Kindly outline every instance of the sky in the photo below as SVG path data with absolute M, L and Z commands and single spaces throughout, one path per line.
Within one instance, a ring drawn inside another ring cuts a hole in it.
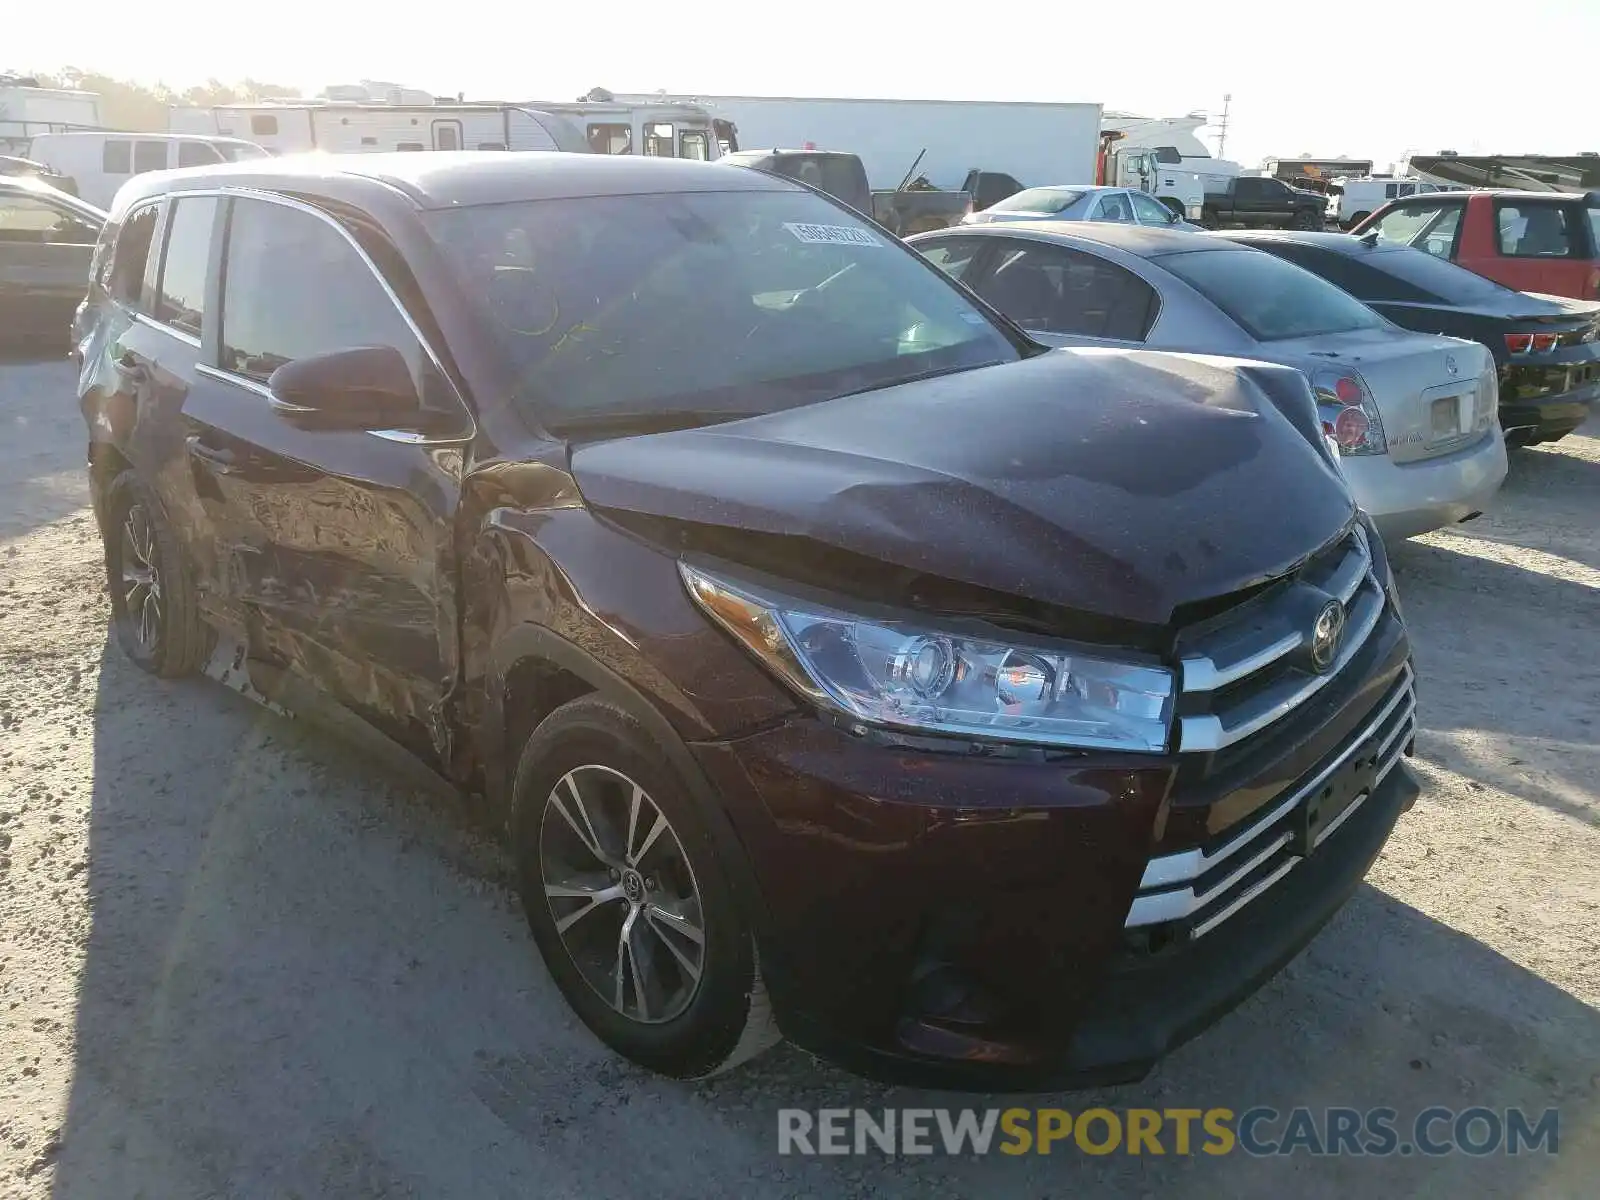
M 1348 5 L 1349 20 L 1329 16 L 1342 6 L 1230 0 L 1210 20 L 1193 0 L 1003 8 L 951 3 L 873 5 L 829 0 L 769 5 L 712 0 L 686 5 L 613 0 L 581 14 L 578 6 L 508 5 L 465 0 L 443 5 L 379 6 L 347 0 L 278 0 L 248 7 L 189 0 L 74 0 L 71 28 L 94 32 L 74 37 L 51 5 L 21 4 L 6 15 L 0 71 L 45 71 L 66 66 L 182 88 L 215 77 L 231 83 L 247 76 L 316 92 L 330 84 L 376 79 L 474 99 L 572 99 L 593 87 L 630 92 L 1097 102 L 1150 117 L 1222 111 L 1224 95 L 1232 95 L 1227 155 L 1252 167 L 1268 154 L 1371 157 L 1380 168 L 1410 152 L 1574 153 L 1600 149 L 1600 119 L 1585 57 L 1600 47 L 1600 0 L 1524 0 L 1500 8 L 1427 0 L 1385 5 Z M 1215 153 L 1215 128 L 1200 133 Z

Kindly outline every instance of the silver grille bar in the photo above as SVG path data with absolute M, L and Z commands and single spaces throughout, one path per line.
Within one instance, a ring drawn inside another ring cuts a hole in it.
M 1378 624 L 1384 608 L 1384 594 L 1369 571 L 1350 605 L 1345 637 L 1338 656 L 1327 672 L 1318 674 L 1297 673 L 1250 697 L 1226 713 L 1201 714 L 1182 717 L 1179 723 L 1179 751 L 1184 752 L 1209 752 L 1223 749 L 1261 730 L 1308 700 L 1330 682 L 1359 651 Z M 1187 691 L 1187 667 L 1186 663 L 1185 682 Z
M 1306 631 L 1292 624 L 1281 610 L 1262 612 L 1254 621 L 1227 629 L 1203 642 L 1198 653 L 1186 655 L 1181 661 L 1181 686 L 1185 692 L 1210 692 L 1257 672 L 1304 645 Z M 1358 525 L 1341 560 L 1326 577 L 1314 585 L 1348 605 L 1371 569 L 1371 554 L 1363 532 Z
M 1221 897 L 1283 849 L 1291 839 L 1288 831 L 1274 829 L 1375 734 L 1391 722 L 1395 723 L 1376 755 L 1382 761 L 1375 777 L 1375 784 L 1383 779 L 1403 752 L 1406 732 L 1414 728 L 1415 700 L 1412 669 L 1408 663 L 1396 688 L 1378 711 L 1330 762 L 1300 784 L 1262 819 L 1254 822 L 1237 837 L 1209 852 L 1198 848 L 1150 859 L 1140 882 L 1141 894 L 1135 897 L 1124 925 L 1131 928 L 1187 918 Z M 1197 893 L 1192 883 L 1247 848 L 1253 850 L 1240 866 L 1202 893 Z M 1360 806 L 1360 798 L 1320 833 L 1319 845 Z M 1217 918 L 1208 918 L 1208 928 Z M 1258 894 L 1255 885 L 1248 892 Z

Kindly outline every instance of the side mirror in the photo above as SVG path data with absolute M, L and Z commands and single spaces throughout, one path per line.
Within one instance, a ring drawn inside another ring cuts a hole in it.
M 291 361 L 275 369 L 267 381 L 279 417 L 301 429 L 323 431 L 358 431 L 415 427 L 425 414 L 410 368 L 401 352 L 389 346 L 370 346 L 337 351 Z

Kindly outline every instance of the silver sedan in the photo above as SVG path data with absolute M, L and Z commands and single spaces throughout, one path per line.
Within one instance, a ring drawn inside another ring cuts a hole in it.
M 960 224 L 967 225 L 1020 221 L 1097 221 L 1199 232 L 1203 227 L 1187 221 L 1158 200 L 1142 192 L 1122 187 L 1095 185 L 1059 185 L 1028 188 L 979 211 L 969 213 Z
M 1046 344 L 1136 346 L 1247 358 L 1293 366 L 1308 378 L 1354 496 L 1388 538 L 1408 537 L 1477 516 L 1505 479 L 1508 459 L 1497 421 L 1498 381 L 1492 355 L 1479 343 L 1403 330 L 1333 285 L 1291 263 L 1222 239 L 1118 225 L 1007 222 L 943 230 L 907 239 L 918 251 Z

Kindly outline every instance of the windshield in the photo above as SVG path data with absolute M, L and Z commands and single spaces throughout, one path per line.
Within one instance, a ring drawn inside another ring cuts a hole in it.
M 1397 247 L 1385 247 L 1374 251 L 1367 259 L 1373 266 L 1450 304 L 1469 305 L 1477 303 L 1500 304 L 1513 294 L 1513 290 L 1457 265 L 1416 249 Z
M 1305 269 L 1260 251 L 1229 252 L 1211 250 L 1185 252 L 1159 257 L 1159 264 L 1191 285 L 1260 342 L 1384 327 L 1385 321 L 1360 301 Z
M 897 241 L 813 193 L 740 191 L 554 199 L 462 208 L 428 214 L 431 230 L 458 270 L 469 294 L 483 297 L 493 327 L 521 376 L 520 396 L 547 426 L 635 413 L 766 412 L 919 377 L 1018 359 L 1024 350 L 941 274 Z
M 997 202 L 990 206 L 990 211 L 1007 211 L 1054 214 L 1059 213 L 1079 200 L 1084 193 L 1076 190 L 1055 188 L 1034 188 L 1024 190 Z

